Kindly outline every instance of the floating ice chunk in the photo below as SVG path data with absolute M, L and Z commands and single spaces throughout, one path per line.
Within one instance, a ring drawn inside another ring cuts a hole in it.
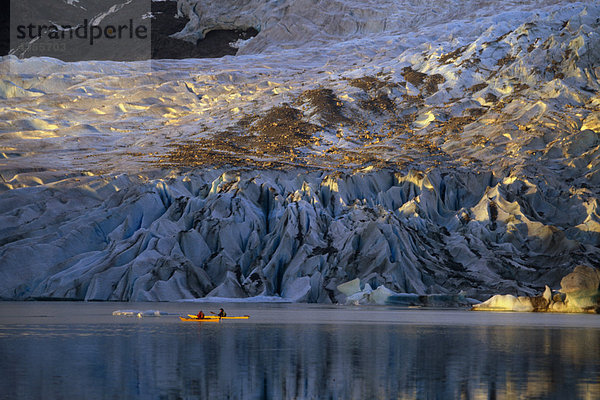
M 582 265 L 577 265 L 573 271 L 561 279 L 561 292 L 563 293 L 570 294 L 582 291 L 597 291 L 600 284 L 600 272 L 594 268 Z
M 495 295 L 486 301 L 482 303 L 474 305 L 472 310 L 483 311 L 506 311 L 529 312 L 534 310 L 534 308 L 529 297 L 521 296 L 517 297 L 509 294 L 505 295 Z
M 395 292 L 387 288 L 383 285 L 382 285 L 377 288 L 378 289 L 373 290 L 369 297 L 370 301 L 376 304 L 380 304 L 381 305 L 386 304 L 389 297 L 396 294 Z
M 367 301 L 367 296 L 364 292 L 360 291 L 351 295 L 346 298 L 346 304 L 355 304 L 353 305 L 365 304 Z
M 579 309 L 582 311 L 592 310 L 600 308 L 600 271 L 592 267 L 581 265 L 577 265 L 575 269 L 561 280 L 561 288 L 560 292 L 566 294 L 565 304 L 570 309 Z
M 135 316 L 140 311 L 134 310 L 115 310 L 117 311 L 113 311 L 112 315 L 115 316 Z
M 117 316 L 122 316 L 135 317 L 142 318 L 142 317 L 159 316 L 168 315 L 168 313 L 157 310 L 148 310 L 144 311 L 134 310 L 116 310 L 114 311 L 113 311 L 112 315 Z
M 551 289 L 546 285 L 542 296 L 532 297 L 517 297 L 510 295 L 496 295 L 484 302 L 473 306 L 473 310 L 484 311 L 509 311 L 528 312 L 532 311 L 543 312 L 571 312 L 575 313 L 588 312 L 600 312 L 600 272 L 596 269 L 588 266 L 580 265 L 561 280 L 561 291 L 553 296 Z
M 347 296 L 350 296 L 356 293 L 360 292 L 360 280 L 361 279 L 357 278 L 350 281 L 341 284 L 337 286 L 337 289 L 343 294 Z
M 360 279 L 356 277 L 356 279 L 346 282 L 337 286 L 337 288 L 340 292 L 346 296 L 345 303 L 348 304 L 352 304 L 356 305 L 361 304 L 365 304 L 370 302 L 369 297 L 373 290 L 369 284 L 365 285 L 364 289 L 360 290 Z

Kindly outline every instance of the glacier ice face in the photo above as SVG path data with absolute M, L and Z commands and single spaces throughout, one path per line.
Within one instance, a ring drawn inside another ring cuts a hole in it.
M 556 286 L 574 261 L 583 263 L 598 260 L 597 237 L 573 235 L 572 229 L 589 217 L 579 195 L 548 195 L 531 182 L 466 171 L 409 172 L 377 171 L 358 173 L 287 171 L 193 171 L 180 176 L 150 179 L 125 175 L 110 177 L 85 176 L 0 192 L 0 211 L 3 224 L 0 254 L 0 296 L 5 299 L 60 298 L 87 300 L 166 301 L 207 297 L 234 298 L 275 295 L 293 302 L 339 302 L 367 288 L 371 297 L 389 298 L 390 293 L 379 293 L 381 286 L 395 294 L 408 293 L 419 295 L 458 295 L 482 299 L 499 290 L 530 296 L 539 291 L 539 281 Z M 549 225 L 545 215 L 550 215 L 561 224 Z

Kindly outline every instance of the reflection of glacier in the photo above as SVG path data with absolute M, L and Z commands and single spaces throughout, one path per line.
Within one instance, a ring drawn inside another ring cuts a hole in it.
M 539 328 L 382 325 L 322 325 L 300 324 L 282 325 L 196 326 L 172 324 L 131 326 L 78 326 L 71 331 L 62 325 L 59 331 L 44 330 L 44 336 L 35 330 L 28 335 L 7 335 L 0 343 L 3 359 L 0 363 L 6 372 L 0 388 L 8 398 L 22 397 L 31 398 L 53 397 L 55 393 L 72 398 L 194 398 L 270 399 L 465 398 L 469 399 L 510 398 L 517 393 L 526 398 L 596 398 L 600 396 L 598 355 L 600 351 L 600 337 L 595 329 L 563 329 Z M 60 370 L 53 372 L 53 379 L 43 378 L 56 369 L 56 359 L 63 360 Z
M 223 173 L 216 171 L 169 179 L 141 182 L 125 175 L 115 178 L 81 177 L 46 186 L 29 187 L 3 193 L 4 214 L 1 293 L 4 298 L 48 297 L 95 300 L 169 300 L 209 296 L 232 297 L 275 295 L 297 301 L 325 302 L 336 301 L 338 284 L 357 278 L 375 288 L 381 285 L 399 293 L 459 293 L 480 298 L 495 292 L 532 294 L 544 283 L 556 285 L 574 263 L 595 260 L 599 253 L 593 246 L 598 239 L 581 224 L 592 215 L 578 197 L 554 197 L 548 188 L 512 178 L 500 179 L 491 174 L 470 173 L 416 173 L 368 172 L 359 174 L 278 172 L 274 171 Z

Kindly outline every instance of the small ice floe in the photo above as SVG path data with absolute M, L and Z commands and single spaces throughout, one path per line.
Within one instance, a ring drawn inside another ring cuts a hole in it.
M 134 310 L 116 310 L 114 311 L 113 311 L 112 315 L 117 316 L 121 316 L 136 317 L 140 318 L 144 317 L 148 317 L 168 315 L 168 313 L 157 310 L 148 310 L 144 311 Z
M 373 290 L 367 282 L 361 290 L 360 278 L 355 279 L 338 285 L 337 288 L 342 294 L 346 296 L 346 304 L 353 304 L 357 305 L 362 304 L 385 304 L 387 298 L 396 293 L 382 285 Z
M 561 289 L 554 294 L 547 285 L 542 295 L 533 297 L 526 296 L 500 295 L 495 295 L 483 303 L 475 305 L 472 309 L 476 311 L 505 311 L 528 312 L 557 312 L 580 313 L 600 313 L 600 271 L 592 267 L 579 265 L 561 280 Z

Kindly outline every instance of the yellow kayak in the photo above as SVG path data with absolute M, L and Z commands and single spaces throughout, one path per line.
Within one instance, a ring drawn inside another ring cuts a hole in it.
M 249 319 L 250 317 L 249 315 L 239 316 L 232 316 L 220 317 L 216 315 L 206 315 L 203 320 L 210 320 L 229 319 Z M 198 320 L 197 316 L 195 315 L 188 314 L 188 318 L 193 319 L 191 318 Z
M 195 316 L 192 319 L 191 317 L 189 318 L 179 316 L 182 321 L 188 321 L 207 322 L 219 322 L 219 319 L 210 318 L 206 318 L 200 319 Z

